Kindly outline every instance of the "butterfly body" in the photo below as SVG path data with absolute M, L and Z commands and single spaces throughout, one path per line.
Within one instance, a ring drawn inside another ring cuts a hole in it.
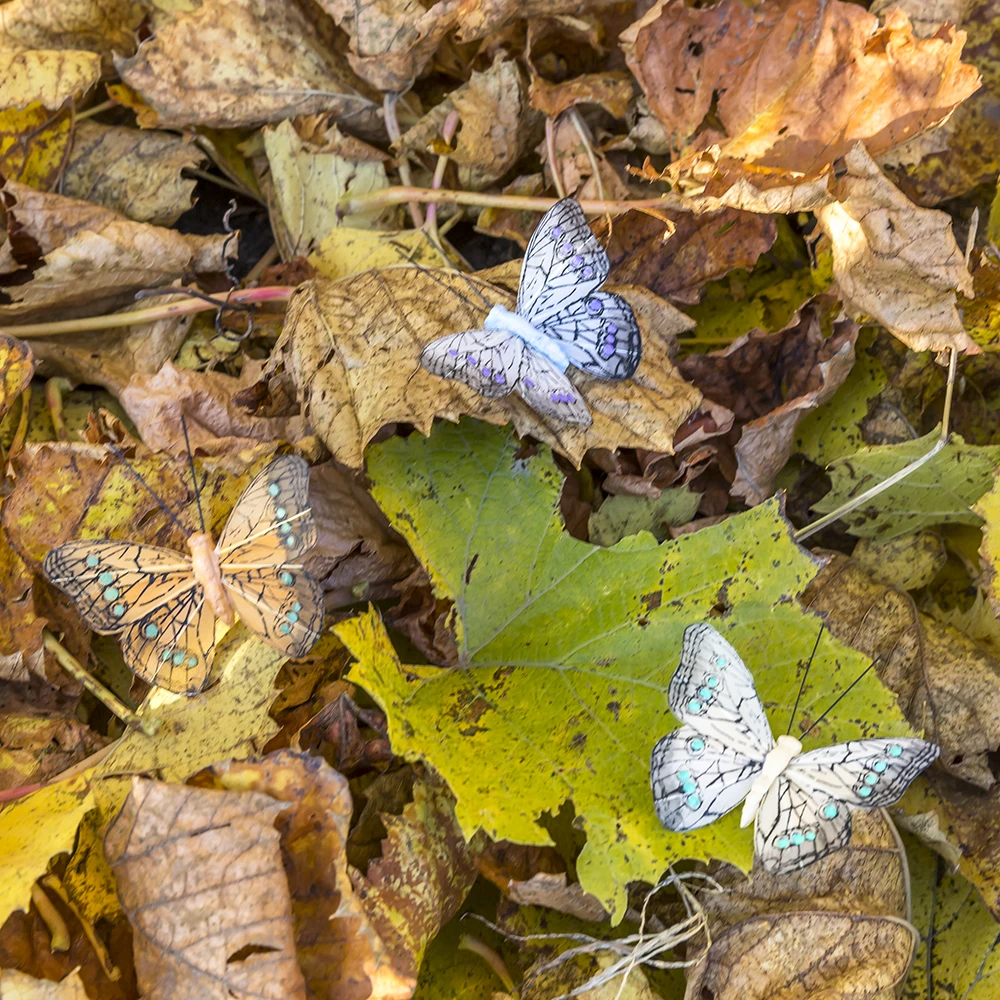
M 461 381 L 488 399 L 518 393 L 538 414 L 567 423 L 588 426 L 593 422 L 587 405 L 565 373 L 569 365 L 597 378 L 618 381 L 632 377 L 641 359 L 641 335 L 631 307 L 621 296 L 599 290 L 611 270 L 608 256 L 593 234 L 577 201 L 563 198 L 543 216 L 527 248 L 523 262 L 515 313 L 498 304 L 491 309 L 480 328 L 447 335 L 430 342 L 422 351 L 420 364 L 435 375 Z
M 777 874 L 793 872 L 847 845 L 851 836 L 851 809 L 884 807 L 898 801 L 912 780 L 940 754 L 937 745 L 909 737 L 860 739 L 804 752 L 798 739 L 780 735 L 776 742 L 750 673 L 733 647 L 711 626 L 699 623 L 685 629 L 680 663 L 667 691 L 671 711 L 683 724 L 656 743 L 651 756 L 650 777 L 655 809 L 662 824 L 675 833 L 704 827 L 742 804 L 741 827 L 754 823 L 755 855 L 764 869 Z
M 85 623 L 101 634 L 119 634 L 125 664 L 143 679 L 175 692 L 196 693 L 208 683 L 214 649 L 216 618 L 232 625 L 237 615 L 249 629 L 287 656 L 302 657 L 319 637 L 325 611 L 322 587 L 303 570 L 299 559 L 316 543 L 317 531 L 308 503 L 309 467 L 303 459 L 288 454 L 275 460 L 251 482 L 233 509 L 216 544 L 208 531 L 190 533 L 187 540 L 190 557 L 174 550 L 108 539 L 71 541 L 49 552 L 42 566 L 48 579 L 71 597 Z

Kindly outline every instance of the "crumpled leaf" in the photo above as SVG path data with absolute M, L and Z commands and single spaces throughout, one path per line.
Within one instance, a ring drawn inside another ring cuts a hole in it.
M 992 487 L 994 469 L 1000 462 L 1000 446 L 978 446 L 966 444 L 960 435 L 952 434 L 944 448 L 897 484 L 888 488 L 842 518 L 851 533 L 861 538 L 876 538 L 885 541 L 938 524 L 981 524 L 981 517 L 970 507 Z M 869 446 L 852 455 L 836 461 L 828 468 L 832 489 L 812 508 L 819 513 L 827 513 L 885 480 L 914 460 L 928 453 L 940 437 L 939 428 L 920 438 L 896 444 Z
M 108 742 L 106 738 L 77 719 L 73 713 L 76 706 L 67 700 L 60 704 L 56 699 L 24 701 L 11 691 L 6 698 L 0 723 L 0 789 L 14 789 L 38 782 L 56 779 L 64 772 L 100 749 Z
M 647 780 L 652 744 L 676 724 L 665 702 L 684 626 L 709 616 L 721 600 L 729 613 L 716 622 L 746 657 L 764 703 L 775 710 L 775 730 L 781 732 L 796 695 L 796 662 L 807 657 L 816 639 L 816 621 L 784 601 L 804 587 L 818 567 L 793 543 L 776 500 L 685 538 L 660 545 L 641 535 L 607 550 L 574 539 L 563 530 L 558 500 L 563 481 L 545 450 L 533 458 L 519 458 L 514 435 L 465 421 L 460 426 L 439 425 L 430 438 L 393 439 L 370 451 L 368 466 L 375 497 L 428 571 L 437 596 L 452 603 L 460 671 L 401 664 L 375 612 L 338 625 L 337 634 L 359 661 L 348 677 L 371 693 L 386 713 L 394 752 L 429 761 L 457 796 L 457 815 L 467 836 L 481 828 L 492 838 L 533 845 L 552 842 L 538 820 L 571 799 L 587 842 L 576 864 L 581 886 L 611 912 L 622 911 L 628 882 L 654 881 L 675 858 L 717 856 L 747 867 L 752 853 L 749 832 L 738 833 L 735 815 L 685 836 L 667 832 L 656 821 Z M 899 731 L 903 724 L 891 694 L 867 677 L 816 728 L 823 743 L 864 732 Z M 823 644 L 813 664 L 799 719 L 817 716 L 864 667 L 862 658 L 838 644 Z M 529 702 L 545 710 L 524 712 Z
M 991 789 L 996 781 L 990 766 L 990 755 L 1000 741 L 1000 663 L 989 648 L 968 638 L 954 628 L 919 612 L 908 594 L 874 581 L 851 559 L 836 553 L 804 593 L 803 600 L 810 609 L 827 612 L 826 623 L 831 633 L 877 661 L 876 669 L 883 682 L 893 690 L 910 723 L 942 748 L 940 767 L 980 789 Z
M 861 140 L 875 157 L 939 122 L 980 86 L 978 70 L 960 62 L 966 33 L 945 27 L 934 39 L 914 39 L 909 19 L 900 11 L 889 12 L 884 25 L 858 5 L 839 1 L 784 0 L 761 7 L 748 7 L 734 0 L 726 0 L 706 8 L 691 7 L 677 0 L 660 0 L 621 36 L 622 47 L 653 112 L 667 128 L 680 160 L 670 165 L 672 175 L 696 165 L 699 154 L 718 143 L 727 187 L 744 172 L 788 177 L 817 177 Z
M 947 549 L 941 536 L 931 531 L 922 531 L 901 536 L 885 542 L 872 539 L 861 539 L 854 548 L 851 558 L 876 581 L 903 590 L 915 590 L 929 584 L 945 564 L 948 558 Z
M 0 996 L 5 1000 L 88 1000 L 86 991 L 78 973 L 73 971 L 60 982 L 34 978 L 15 969 L 2 969 L 0 973 Z
M 301 285 L 289 304 L 284 331 L 263 376 L 269 379 L 281 365 L 294 383 L 304 416 L 340 462 L 355 469 L 362 466 L 365 446 L 383 425 L 397 420 L 411 423 L 426 435 L 437 415 L 454 421 L 466 412 L 492 423 L 514 422 L 519 431 L 549 443 L 578 463 L 588 448 L 637 446 L 672 453 L 674 431 L 697 408 L 699 393 L 678 377 L 668 354 L 673 334 L 690 327 L 690 321 L 663 301 L 639 288 L 618 288 L 634 308 L 643 335 L 643 358 L 633 379 L 619 384 L 574 373 L 573 377 L 594 417 L 592 426 L 584 430 L 540 417 L 515 395 L 489 401 L 458 382 L 439 378 L 420 367 L 419 354 L 428 342 L 449 332 L 480 327 L 491 304 L 498 301 L 513 309 L 514 295 L 482 276 L 399 267 L 357 275 L 335 284 L 319 279 Z
M 731 493 L 753 506 L 772 494 L 776 478 L 794 450 L 796 430 L 802 418 L 825 402 L 845 380 L 853 364 L 857 326 L 849 322 L 834 323 L 832 336 L 824 337 L 823 327 L 829 324 L 830 303 L 821 299 L 803 309 L 793 324 L 776 334 L 754 331 L 736 340 L 727 349 L 705 355 L 689 355 L 679 360 L 679 369 L 711 400 L 733 410 L 739 430 L 735 446 L 737 469 Z
M 515 19 L 523 19 L 530 22 L 538 18 L 549 18 L 565 14 L 579 14 L 582 7 L 593 13 L 616 4 L 614 0 L 539 0 L 464 0 L 458 22 L 457 39 L 462 43 L 487 36 Z
M 0 305 L 0 321 L 26 320 L 37 317 L 52 320 L 65 311 L 74 316 L 87 311 L 99 313 L 130 302 L 137 290 L 168 284 L 191 272 L 208 274 L 224 272 L 226 258 L 237 251 L 232 235 L 182 235 L 176 231 L 134 222 L 113 211 L 86 202 L 38 191 L 9 180 L 1 190 L 8 221 L 7 245 L 0 247 L 0 260 L 8 259 L 19 269 L 7 267 L 7 276 L 0 275 L 0 291 L 6 304 Z M 18 235 L 16 243 L 10 236 L 11 223 L 16 224 Z M 35 257 L 35 244 L 42 259 Z
M 105 839 L 105 850 L 117 880 L 122 907 L 137 932 L 135 942 L 136 970 L 140 991 L 151 1000 L 179 996 L 198 996 L 210 1000 L 241 994 L 274 995 L 302 1000 L 308 995 L 295 955 L 292 911 L 275 821 L 283 806 L 262 792 L 218 792 L 135 777 L 128 797 Z
M 38 613 L 33 585 L 33 574 L 10 542 L 6 532 L 0 529 L 0 680 L 25 683 L 33 676 L 43 675 L 42 633 L 47 619 Z M 5 499 L 0 511 L 5 513 L 10 501 Z
M 446 99 L 435 106 L 403 135 L 398 145 L 400 152 L 424 153 L 433 144 L 440 141 L 442 127 L 447 116 L 454 109 L 460 114 L 461 128 L 448 158 L 457 165 L 459 185 L 462 189 L 482 190 L 503 176 L 527 151 L 534 126 L 539 116 L 529 106 L 527 81 L 517 62 L 498 53 L 489 69 L 482 72 L 473 71 L 468 82 L 452 91 Z
M 762 1000 L 779 995 L 794 996 L 889 997 L 906 976 L 919 935 L 908 922 L 908 862 L 890 822 L 879 813 L 858 812 L 854 815 L 851 843 L 845 850 L 838 851 L 799 872 L 779 877 L 759 870 L 750 881 L 728 870 L 718 874 L 725 891 L 701 893 L 700 898 L 708 916 L 712 942 L 705 960 L 690 968 L 686 996 L 712 995 L 720 1000 Z
M 584 121 L 579 121 L 571 116 L 563 116 L 555 122 L 553 130 L 553 147 L 556 173 L 567 195 L 583 200 L 592 199 L 621 201 L 629 198 L 629 190 L 623 179 L 609 162 L 595 141 L 593 134 Z M 544 164 L 544 174 L 552 186 L 556 186 L 546 140 L 541 140 L 535 150 Z
M 3 177 L 43 190 L 49 190 L 58 182 L 71 148 L 72 124 L 71 116 L 65 108 L 52 112 L 39 102 L 33 102 L 23 109 L 11 108 L 0 112 L 0 173 Z
M 605 499 L 598 510 L 590 514 L 588 536 L 592 543 L 603 546 L 611 546 L 627 536 L 634 535 L 641 531 L 649 531 L 660 543 L 669 537 L 669 527 L 677 527 L 689 521 L 694 517 L 701 500 L 701 495 L 684 486 L 674 489 L 663 490 L 658 498 L 622 495 L 612 496 Z
M 358 4 L 345 0 L 319 0 L 322 6 L 351 38 L 348 60 L 355 72 L 375 89 L 391 93 L 405 93 L 432 57 L 439 43 L 457 22 L 463 5 L 461 0 L 441 0 L 428 8 L 416 0 L 379 0 L 366 4 Z
M 8 413 L 18 398 L 31 381 L 36 364 L 31 348 L 23 341 L 0 334 L 0 421 Z
M 274 5 L 266 0 L 204 0 L 196 6 L 153 7 L 151 18 L 152 37 L 146 39 L 132 58 L 116 57 L 115 64 L 124 82 L 138 92 L 157 114 L 160 126 L 205 125 L 220 129 L 246 127 L 321 112 L 349 121 L 355 130 L 370 131 L 377 121 L 377 106 L 358 79 L 328 46 L 322 34 L 296 3 Z
M 530 102 L 532 107 L 551 118 L 555 118 L 571 107 L 582 104 L 594 104 L 603 108 L 615 118 L 625 119 L 633 93 L 633 79 L 629 73 L 622 71 L 609 71 L 598 73 L 585 73 L 560 83 L 553 83 L 537 75 L 532 77 L 530 88 Z
M 641 285 L 660 295 L 682 304 L 699 302 L 705 283 L 722 277 L 736 268 L 752 269 L 761 255 L 774 244 L 776 229 L 774 219 L 765 214 L 725 209 L 699 215 L 687 212 L 657 212 L 670 220 L 676 230 L 671 234 L 659 218 L 633 210 L 614 220 L 607 248 L 612 267 L 610 280 Z M 597 235 L 602 235 L 607 226 L 601 220 L 596 227 Z
M 950 870 L 948 863 L 914 838 L 906 837 L 906 848 L 910 859 L 913 893 L 913 923 L 920 931 L 920 941 L 909 976 L 902 994 L 903 1000 L 922 1000 L 933 997 L 960 997 L 964 1000 L 989 1000 L 995 993 L 1000 964 L 1000 926 L 981 901 L 974 888 L 959 875 Z
M 342 221 L 337 213 L 338 201 L 347 194 L 362 195 L 387 187 L 385 155 L 353 137 L 342 135 L 335 125 L 326 128 L 320 127 L 308 138 L 302 135 L 290 121 L 283 121 L 278 126 L 264 128 L 262 132 L 274 193 L 271 216 L 272 228 L 284 259 L 289 260 L 311 253 L 321 240 L 338 227 Z M 381 213 L 380 209 L 373 212 L 351 214 L 351 223 L 358 228 L 372 225 Z
M 170 133 L 104 125 L 85 120 L 76 125 L 72 148 L 61 183 L 60 194 L 106 207 L 135 221 L 170 227 L 191 207 L 196 180 L 181 177 L 182 169 L 200 167 L 208 158 L 197 146 L 182 137 Z

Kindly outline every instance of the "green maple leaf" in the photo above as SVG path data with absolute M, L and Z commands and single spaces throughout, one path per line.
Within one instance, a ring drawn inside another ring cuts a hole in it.
M 428 761 L 448 782 L 457 798 L 456 813 L 467 837 L 482 827 L 491 837 L 529 844 L 551 843 L 538 819 L 571 799 L 588 839 L 577 865 L 581 883 L 612 912 L 623 913 L 628 882 L 654 880 L 679 857 L 722 858 L 748 869 L 752 858 L 751 830 L 740 831 L 736 814 L 686 835 L 663 830 L 653 809 L 648 770 L 653 743 L 679 724 L 667 708 L 667 693 L 686 626 L 709 618 L 745 657 L 776 732 L 784 732 L 820 622 L 791 601 L 817 573 L 820 563 L 794 543 L 778 501 L 771 501 L 719 525 L 661 544 L 645 532 L 605 549 L 572 538 L 564 529 L 558 505 L 562 479 L 547 450 L 522 460 L 513 434 L 465 420 L 459 426 L 439 425 L 430 438 L 394 439 L 372 450 L 368 464 L 375 497 L 427 570 L 438 597 L 452 600 L 461 669 L 401 665 L 376 612 L 343 623 L 336 631 L 358 660 L 349 677 L 371 693 L 387 713 L 391 745 L 399 754 Z M 869 673 L 813 733 L 816 743 L 908 731 L 893 696 Z M 796 719 L 817 718 L 868 664 L 864 657 L 824 635 Z

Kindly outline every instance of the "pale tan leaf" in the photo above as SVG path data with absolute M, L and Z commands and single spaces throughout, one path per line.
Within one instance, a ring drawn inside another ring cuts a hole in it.
M 72 972 L 59 982 L 37 979 L 15 969 L 2 969 L 0 973 L 0 1000 L 89 1000 L 78 971 Z

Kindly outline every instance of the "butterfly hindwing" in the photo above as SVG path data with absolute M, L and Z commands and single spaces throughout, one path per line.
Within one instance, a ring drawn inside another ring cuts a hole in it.
M 223 575 L 243 569 L 292 564 L 316 544 L 317 531 L 308 500 L 309 466 L 300 456 L 285 455 L 276 459 L 257 475 L 241 496 L 227 522 L 217 547 Z
M 196 587 L 190 559 L 178 552 L 151 546 L 108 540 L 79 540 L 69 542 L 48 552 L 42 568 L 47 578 L 71 598 L 84 621 L 97 632 L 110 635 L 142 619 L 155 608 Z
M 666 828 L 676 832 L 685 832 L 711 823 L 737 806 L 747 796 L 754 779 L 761 770 L 762 762 L 739 753 L 718 740 L 702 734 L 688 726 L 682 726 L 657 742 L 652 753 L 650 774 L 655 808 L 660 821 Z
M 641 337 L 639 327 L 630 305 L 622 297 L 612 293 L 596 291 L 569 303 L 544 322 L 542 329 L 544 333 L 558 340 L 565 355 L 576 368 L 601 379 L 620 380 L 630 378 L 638 367 L 641 357 Z
M 140 678 L 176 693 L 194 694 L 202 690 L 208 681 L 215 638 L 215 616 L 207 601 L 202 587 L 196 586 L 150 610 L 145 617 L 131 625 L 121 637 L 121 647 L 126 664 Z
M 569 198 L 558 202 L 543 216 L 528 245 L 522 266 L 517 302 L 517 312 L 537 328 L 543 328 L 548 319 L 561 312 L 573 303 L 584 299 L 601 285 L 609 274 L 610 266 L 607 254 L 594 235 L 578 202 Z
M 525 345 L 524 358 L 521 375 L 515 387 L 517 391 L 534 410 L 543 416 L 557 419 L 563 422 L 585 426 L 591 425 L 592 417 L 580 393 L 562 371 L 540 353 Z
M 441 337 L 426 346 L 421 355 L 421 364 L 429 371 L 442 377 L 461 381 L 482 395 L 492 399 L 510 394 L 521 373 L 526 347 L 520 338 L 507 332 L 481 329 L 465 331 Z
M 697 624 L 685 628 L 680 663 L 669 685 L 668 698 L 672 713 L 702 734 L 713 737 L 732 749 L 755 759 L 763 759 L 774 745 L 770 725 L 755 689 L 753 678 L 734 648 L 709 624 Z
M 295 658 L 305 655 L 318 639 L 322 629 L 324 614 L 323 589 L 316 580 L 297 568 L 268 566 L 262 568 L 228 572 L 223 569 L 223 581 L 235 610 L 248 627 L 286 655 Z

